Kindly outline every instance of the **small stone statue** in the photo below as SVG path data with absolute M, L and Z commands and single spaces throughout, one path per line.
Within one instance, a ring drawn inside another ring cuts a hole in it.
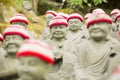
M 23 28 L 26 28 L 30 37 L 30 39 L 34 39 L 35 38 L 33 33 L 32 32 L 28 30 L 28 26 L 29 22 L 27 18 L 22 14 L 16 14 L 12 17 L 11 17 L 10 21 L 9 21 L 11 25 L 20 25 L 25 27 Z
M 57 16 L 57 13 L 54 11 L 49 10 L 44 14 L 46 14 L 45 19 L 46 17 L 46 24 L 43 30 L 42 35 L 40 39 L 42 40 L 46 40 L 50 38 L 50 31 L 49 24 L 50 20 L 56 16 Z
M 54 58 L 52 50 L 50 46 L 45 43 L 42 42 L 37 40 L 29 40 L 25 41 L 25 42 L 18 51 L 17 53 L 17 57 L 19 61 L 20 67 L 19 65 L 18 71 L 18 75 L 19 73 L 20 79 L 18 80 L 47 80 L 48 75 L 50 72 L 54 64 Z
M 17 25 L 12 25 L 8 27 L 5 29 L 3 36 L 4 38 L 4 47 L 7 52 L 8 55 L 6 56 L 3 69 L 0 71 L 0 79 L 3 80 L 16 80 L 18 78 L 17 73 L 17 69 L 19 65 L 17 60 L 16 57 L 16 52 L 17 52 L 19 48 L 27 38 L 28 40 L 29 38 L 28 34 L 26 30 L 23 26 Z
M 76 13 L 74 13 L 70 15 L 69 14 L 68 21 L 69 30 L 67 34 L 67 38 L 72 40 L 76 45 L 82 42 L 86 37 L 86 35 L 81 28 L 83 24 L 83 17 L 80 15 Z
M 47 41 L 48 44 L 52 47 L 55 57 L 55 65 L 50 75 L 49 80 L 54 80 L 52 79 L 57 80 L 61 79 L 64 80 L 71 80 L 72 75 L 71 71 L 72 71 L 73 66 L 72 64 L 74 63 L 72 55 L 73 46 L 73 42 L 72 41 L 67 39 L 66 37 L 68 24 L 66 19 L 60 16 L 58 16 L 56 17 L 51 20 L 49 25 L 51 34 L 51 38 L 48 40 Z
M 101 13 L 97 14 L 94 14 L 90 17 L 87 20 L 87 27 L 89 31 L 90 37 L 90 38 L 86 40 L 82 43 L 76 47 L 76 49 L 74 53 L 76 56 L 76 61 L 74 69 L 75 69 L 74 75 L 74 79 L 77 80 L 106 80 L 109 76 L 114 68 L 120 63 L 119 61 L 120 55 L 120 46 L 119 42 L 116 41 L 109 36 L 110 30 L 111 32 L 111 27 L 112 21 L 110 17 L 107 14 Z M 119 62 L 116 62 L 117 61 Z

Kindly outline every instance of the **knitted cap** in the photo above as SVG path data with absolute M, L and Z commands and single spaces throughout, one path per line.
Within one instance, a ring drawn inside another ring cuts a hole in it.
M 86 19 L 88 19 L 91 15 L 92 17 L 92 13 L 88 13 L 83 17 Z
M 64 18 L 60 16 L 58 16 L 53 18 L 52 18 L 49 24 L 49 27 L 52 28 L 54 26 L 61 25 L 65 25 L 67 28 L 68 25 L 67 20 Z
M 26 40 L 25 42 L 18 51 L 17 54 L 17 58 L 19 58 L 23 56 L 29 56 L 38 58 L 46 62 L 47 62 L 52 65 L 54 64 L 54 58 L 52 50 L 50 46 L 38 40 Z
M 16 14 L 10 19 L 9 23 L 10 22 L 11 25 L 13 22 L 23 22 L 27 24 L 29 23 L 26 17 L 22 14 Z
M 95 9 L 92 11 L 92 14 L 98 14 L 105 13 L 105 11 L 103 9 L 99 8 Z
M 120 13 L 120 10 L 118 9 L 113 9 L 110 14 L 111 17 L 113 14 L 116 14 Z
M 3 41 L 4 39 L 1 33 L 0 35 L 0 41 Z
M 69 16 L 67 21 L 71 20 L 69 19 L 73 19 L 77 18 L 78 19 L 82 22 L 83 22 L 83 18 L 80 14 L 74 13 L 70 15 Z
M 118 21 L 116 20 L 120 18 L 120 12 L 116 15 L 115 22 Z
M 59 15 L 57 16 L 61 16 L 64 17 L 67 21 L 68 17 L 68 14 L 66 14 L 61 12 L 57 14 Z
M 27 31 L 23 26 L 17 25 L 12 25 L 8 27 L 4 30 L 3 38 L 4 37 L 5 39 L 5 36 L 10 35 L 19 35 L 25 39 L 29 39 L 29 36 Z
M 46 14 L 52 14 L 53 16 L 57 16 L 57 13 L 54 11 L 50 10 L 45 13 Z
M 107 23 L 112 24 L 112 20 L 111 20 L 110 16 L 109 16 L 106 14 L 94 14 L 94 15 L 87 19 L 87 28 L 89 28 L 89 26 L 94 24 L 97 23 L 106 22 Z

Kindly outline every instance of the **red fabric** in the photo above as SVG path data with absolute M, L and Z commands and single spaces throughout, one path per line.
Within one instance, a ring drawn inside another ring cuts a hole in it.
M 120 74 L 120 67 L 117 67 L 114 72 L 114 74 Z
M 50 58 L 48 57 L 50 56 L 45 56 L 42 52 L 41 54 L 36 52 L 29 51 L 25 51 L 23 52 L 18 52 L 17 54 L 17 58 L 19 58 L 23 56 L 29 56 L 36 57 L 45 61 L 51 64 L 52 65 L 54 65 L 54 60 Z
M 3 38 L 0 38 L 0 41 L 3 41 Z
M 53 12 L 47 12 L 44 14 L 54 14 L 52 15 L 56 16 L 58 15 Z
M 51 29 L 53 26 L 62 25 L 66 25 L 64 26 L 68 27 L 68 24 L 63 22 L 57 22 L 55 23 L 54 23 L 50 25 L 49 25 Z
M 79 19 L 82 23 L 83 19 L 77 16 L 72 16 L 68 18 L 67 22 L 71 19 L 77 18 L 78 19 Z
M 96 20 L 98 19 L 95 20 L 92 20 L 87 23 L 87 28 L 89 28 L 89 26 L 94 24 L 97 23 L 104 22 L 112 24 L 112 20 L 108 19 L 103 19 L 105 18 L 101 19 Z
M 120 15 L 118 15 L 117 17 L 116 15 L 115 22 L 116 22 L 119 17 L 120 19 Z
M 10 23 L 11 24 L 14 22 L 23 22 L 27 24 L 30 23 L 28 21 L 19 19 L 14 19 L 16 20 L 11 20 Z
M 115 12 L 109 15 L 112 16 L 114 14 L 118 14 L 120 12 Z
M 19 35 L 25 39 L 29 39 L 29 36 L 27 36 L 21 33 L 17 32 L 7 32 L 3 35 L 4 39 L 6 35 Z

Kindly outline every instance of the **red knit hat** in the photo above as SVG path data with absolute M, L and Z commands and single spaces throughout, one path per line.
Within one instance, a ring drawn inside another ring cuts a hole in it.
M 10 22 L 11 25 L 13 22 L 23 22 L 27 24 L 29 23 L 26 17 L 22 14 L 16 14 L 10 19 L 9 23 Z
M 116 14 L 120 13 L 120 10 L 118 9 L 113 9 L 110 14 L 111 17 L 113 14 Z
M 57 16 L 57 13 L 54 11 L 50 10 L 45 13 L 46 14 L 52 14 L 53 16 Z
M 115 22 L 118 21 L 116 20 L 120 18 L 120 12 L 116 15 Z
M 57 14 L 59 15 L 57 16 L 61 16 L 64 17 L 67 21 L 68 17 L 68 14 L 66 14 L 61 12 Z
M 73 19 L 77 18 L 78 19 L 82 22 L 83 22 L 83 18 L 80 14 L 74 13 L 70 15 L 69 16 L 67 21 L 71 20 L 69 19 Z
M 66 25 L 64 26 L 68 27 L 68 24 L 66 19 L 60 16 L 58 16 L 53 18 L 52 18 L 49 24 L 49 27 L 52 28 L 53 26 L 62 25 Z
M 99 8 L 95 9 L 92 11 L 92 14 L 96 14 L 105 13 L 105 11 L 103 9 Z
M 43 60 L 47 62 L 48 62 L 48 63 L 53 65 L 54 63 L 54 58 L 52 50 L 50 46 L 38 40 L 29 40 L 25 41 L 25 42 L 18 51 L 17 54 L 17 58 L 19 58 L 23 56 L 30 56 L 38 58 Z
M 29 39 L 29 36 L 27 31 L 23 26 L 17 25 L 12 25 L 8 27 L 7 27 L 4 32 L 3 35 L 4 39 L 6 37 L 4 36 L 11 35 L 19 35 L 25 39 Z
M 86 19 L 88 19 L 91 15 L 92 17 L 92 13 L 88 13 L 83 17 Z
M 106 22 L 107 23 L 112 24 L 112 20 L 111 20 L 110 16 L 109 16 L 106 14 L 94 14 L 94 15 L 87 19 L 87 28 L 89 28 L 89 26 L 94 24 L 97 23 Z
M 3 41 L 4 39 L 1 33 L 0 35 L 0 41 Z

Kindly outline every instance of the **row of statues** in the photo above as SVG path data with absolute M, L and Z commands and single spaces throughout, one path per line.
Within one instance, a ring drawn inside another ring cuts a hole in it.
M 46 20 L 46 24 L 42 33 L 42 35 L 39 40 L 34 39 L 34 34 L 27 30 L 27 29 L 29 22 L 26 17 L 22 14 L 15 14 L 10 20 L 10 26 L 7 27 L 4 31 L 3 35 L 0 36 L 1 45 L 2 45 L 0 49 L 1 52 L 0 57 L 0 80 L 119 80 L 120 78 L 120 44 L 119 39 L 115 38 L 116 34 L 117 34 L 119 38 L 119 26 L 120 14 L 120 10 L 116 9 L 112 11 L 110 17 L 108 14 L 107 15 L 103 9 L 97 8 L 91 13 L 86 14 L 84 18 L 79 14 L 77 13 L 73 13 L 69 15 L 68 15 L 64 13 L 59 13 L 50 10 L 45 13 Z M 115 36 L 111 36 L 114 34 L 115 32 Z

